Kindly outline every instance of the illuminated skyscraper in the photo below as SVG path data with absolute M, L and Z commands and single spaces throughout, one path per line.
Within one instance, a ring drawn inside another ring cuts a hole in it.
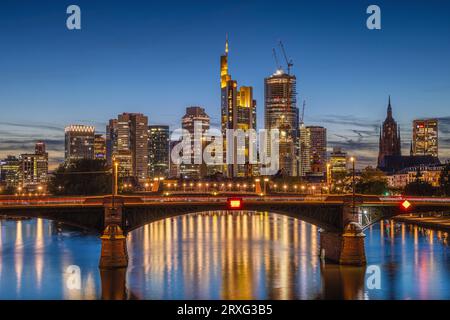
M 276 73 L 265 79 L 265 129 L 278 129 L 280 138 L 279 145 L 279 166 L 283 173 L 289 176 L 298 176 L 297 155 L 298 138 L 299 112 L 296 103 L 296 77 L 293 75 L 285 74 L 280 68 Z M 270 150 L 270 144 L 267 149 Z
M 119 162 L 119 176 L 124 177 L 132 177 L 138 182 L 143 182 L 147 179 L 148 171 L 148 118 L 144 115 L 140 113 L 124 113 L 119 115 L 117 119 L 111 119 L 106 129 L 107 135 L 106 150 L 107 148 L 107 160 L 110 165 L 114 161 Z
M 224 174 L 229 177 L 244 177 L 253 176 L 257 170 L 256 165 L 249 163 L 249 147 L 248 130 L 252 129 L 256 130 L 256 100 L 253 99 L 253 88 L 244 86 L 238 89 L 237 81 L 233 80 L 228 69 L 228 55 L 229 47 L 227 38 L 225 48 L 225 53 L 221 57 L 220 61 L 221 71 L 221 120 L 222 132 L 224 139 L 224 160 L 227 156 L 226 152 L 228 143 L 226 137 L 226 129 L 243 130 L 246 136 L 244 148 L 238 149 L 236 134 L 233 140 L 233 159 L 229 156 L 231 163 L 224 165 Z M 238 154 L 245 154 L 245 164 L 238 164 Z
M 323 176 L 326 172 L 327 154 L 326 156 L 327 142 L 327 137 L 326 128 L 318 126 L 302 126 L 300 129 L 300 176 Z
M 413 134 L 412 155 L 420 156 L 423 155 L 430 155 L 434 157 L 438 157 L 438 119 L 419 119 L 413 121 Z
M 65 158 L 66 162 L 68 161 L 82 159 L 94 159 L 94 141 L 95 129 L 93 126 L 77 125 L 71 125 L 65 128 Z
M 153 178 L 158 177 L 168 177 L 169 173 L 169 147 L 170 137 L 169 126 L 161 125 L 150 125 L 148 128 L 148 172 L 149 177 Z
M 203 151 L 206 145 L 205 141 L 202 138 L 206 130 L 210 129 L 210 117 L 206 114 L 205 109 L 197 106 L 186 107 L 186 113 L 182 119 L 182 128 L 188 131 L 191 136 L 191 146 L 192 150 L 191 159 L 191 164 L 180 164 L 180 174 L 186 178 L 199 179 L 207 175 L 207 167 L 203 160 Z M 201 164 L 196 164 L 194 156 L 196 154 L 201 155 Z M 195 133 L 196 124 L 199 131 L 197 135 Z

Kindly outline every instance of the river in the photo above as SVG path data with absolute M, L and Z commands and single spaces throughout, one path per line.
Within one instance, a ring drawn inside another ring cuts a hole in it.
M 388 220 L 375 224 L 365 231 L 368 266 L 363 268 L 339 266 L 322 262 L 319 256 L 319 231 L 317 227 L 302 221 L 275 214 L 213 212 L 202 214 L 180 216 L 152 223 L 132 232 L 128 236 L 129 268 L 111 273 L 99 271 L 100 240 L 97 236 L 74 229 L 62 227 L 51 221 L 39 219 L 15 221 L 0 220 L 0 299 L 98 299 L 103 298 L 154 299 L 450 299 L 450 259 L 449 234 Z

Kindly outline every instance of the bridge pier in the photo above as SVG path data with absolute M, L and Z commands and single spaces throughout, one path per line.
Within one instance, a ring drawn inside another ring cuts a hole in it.
M 351 265 L 362 266 L 366 264 L 366 260 L 364 242 L 365 236 L 361 229 L 357 223 L 351 222 L 345 229 L 344 233 L 323 231 L 320 235 L 320 244 L 321 252 L 324 252 L 325 259 L 342 265 Z
M 99 265 L 100 269 L 109 269 L 126 268 L 128 265 L 128 256 L 127 251 L 126 238 L 121 227 L 123 225 L 122 210 L 124 200 L 116 196 L 111 197 L 105 197 L 104 202 L 104 222 L 105 228 L 101 237 L 100 238 L 102 242 L 100 260 Z
M 361 266 L 366 264 L 365 248 L 364 243 L 365 236 L 359 223 L 356 204 L 363 202 L 359 199 L 353 199 L 353 197 L 345 197 L 342 213 L 341 224 L 344 231 L 336 232 L 323 231 L 320 235 L 320 246 L 321 254 L 324 253 L 325 259 L 343 265 L 352 265 Z

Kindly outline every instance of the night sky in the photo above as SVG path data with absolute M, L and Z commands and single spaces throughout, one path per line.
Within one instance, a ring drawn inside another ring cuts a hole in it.
M 256 94 L 259 129 L 264 123 L 263 80 L 276 70 L 272 50 L 281 39 L 294 63 L 293 73 L 297 76 L 298 102 L 306 100 L 306 125 L 322 125 L 328 128 L 329 148 L 340 146 L 359 159 L 359 165 L 375 164 L 378 148 L 378 127 L 385 117 L 388 97 L 390 93 L 395 117 L 402 129 L 403 152 L 408 154 L 411 137 L 411 123 L 414 118 L 435 117 L 440 119 L 440 155 L 442 161 L 450 157 L 450 1 L 272 1 L 236 1 L 198 0 L 170 1 L 135 1 L 62 0 L 42 1 L 2 0 L 0 4 L 0 157 L 32 151 L 35 140 L 42 139 L 48 143 L 52 165 L 63 158 L 64 126 L 75 123 L 95 125 L 99 132 L 104 132 L 107 120 L 123 112 L 141 112 L 148 115 L 150 124 L 167 124 L 176 129 L 187 105 L 200 105 L 205 107 L 213 126 L 219 127 L 220 100 L 219 59 L 224 50 L 225 34 L 229 35 L 230 47 L 229 60 L 231 76 L 241 85 L 253 86 Z M 82 13 L 82 30 L 69 31 L 66 27 L 66 8 L 71 4 L 80 5 Z M 382 15 L 382 30 L 366 29 L 366 7 L 371 4 L 380 5 Z

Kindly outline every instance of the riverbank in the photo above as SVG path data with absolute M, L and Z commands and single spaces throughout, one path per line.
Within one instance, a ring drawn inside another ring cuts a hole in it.
M 429 216 L 420 217 L 419 215 L 402 215 L 394 217 L 395 221 L 418 225 L 423 227 L 441 230 L 444 231 L 450 231 L 450 216 L 443 216 L 439 217 Z

